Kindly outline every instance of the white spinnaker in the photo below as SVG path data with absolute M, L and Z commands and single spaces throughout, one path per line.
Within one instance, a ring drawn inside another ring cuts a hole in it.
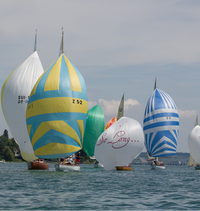
M 1 94 L 1 104 L 3 112 L 9 128 L 11 132 L 14 139 L 15 139 L 19 146 L 23 159 L 27 161 L 31 161 L 36 159 L 32 147 L 28 134 L 26 123 L 26 110 L 29 96 L 32 89 L 35 84 L 44 71 L 40 60 L 37 51 L 36 51 L 28 58 L 18 67 L 14 70 L 4 83 L 2 87 Z
M 116 122 L 103 132 L 98 139 L 95 148 L 95 158 L 104 165 L 104 169 L 107 170 L 111 170 L 115 168 L 117 166 L 123 166 L 127 165 L 132 162 L 133 159 L 138 156 L 141 151 L 143 150 L 144 146 L 144 137 L 143 130 L 141 126 L 136 120 L 126 117 L 122 117 Z
M 200 163 L 200 126 L 198 125 L 193 128 L 193 129 L 190 133 L 188 138 L 188 142 L 189 150 L 191 155 L 195 161 L 196 163 Z

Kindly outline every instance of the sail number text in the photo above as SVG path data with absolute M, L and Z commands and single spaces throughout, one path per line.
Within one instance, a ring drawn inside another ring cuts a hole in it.
M 83 103 L 83 101 L 79 99 L 72 99 L 72 103 L 75 104 L 77 104 L 82 105 Z

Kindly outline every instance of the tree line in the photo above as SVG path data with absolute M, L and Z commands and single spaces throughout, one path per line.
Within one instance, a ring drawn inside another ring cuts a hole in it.
M 20 153 L 19 147 L 14 138 L 9 139 L 8 131 L 5 129 L 3 134 L 0 137 L 0 160 L 10 161 L 14 161 L 18 160 L 22 161 L 22 158 L 20 154 L 18 157 L 15 157 L 15 151 Z

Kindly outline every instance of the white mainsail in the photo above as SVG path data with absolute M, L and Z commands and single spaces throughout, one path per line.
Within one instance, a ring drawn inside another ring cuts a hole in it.
M 44 71 L 40 59 L 36 50 L 32 55 L 25 60 L 19 67 L 14 70 L 4 83 L 2 87 L 1 94 L 1 104 L 3 113 L 9 128 L 11 132 L 13 137 L 18 144 L 21 152 L 21 154 L 24 160 L 29 161 L 35 160 L 37 158 L 34 154 L 28 134 L 26 123 L 26 110 L 29 97 L 31 91 L 36 82 L 41 75 Z

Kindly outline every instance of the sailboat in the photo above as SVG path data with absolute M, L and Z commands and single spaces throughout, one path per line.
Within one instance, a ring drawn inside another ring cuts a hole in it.
M 86 122 L 88 101 L 87 103 L 87 91 L 84 79 L 80 72 L 78 70 L 67 58 L 64 54 L 64 33 L 62 30 L 62 39 L 61 43 L 62 51 L 58 58 L 42 75 L 38 80 L 32 90 L 29 99 L 26 114 L 26 122 L 31 143 L 36 156 L 43 159 L 64 159 L 74 154 L 82 149 L 83 144 L 83 140 Z M 80 171 L 80 165 L 75 165 L 62 163 L 60 162 L 55 165 L 56 171 Z
M 16 68 L 6 80 L 3 85 L 1 91 L 1 104 L 3 113 L 9 128 L 15 140 L 19 146 L 22 158 L 28 162 L 28 169 L 32 168 L 30 163 L 38 158 L 34 154 L 32 146 L 28 135 L 26 123 L 26 109 L 30 93 L 38 78 L 42 75 L 44 71 L 39 57 L 36 49 L 37 35 L 37 30 L 35 36 L 35 41 L 34 52 L 20 65 Z M 48 169 L 50 167 L 45 163 L 44 169 Z
M 87 116 L 86 125 L 83 143 L 83 148 L 88 156 L 93 159 L 95 159 L 94 155 L 95 145 L 98 138 L 102 133 L 104 130 L 104 126 L 105 122 L 104 115 L 103 111 L 99 104 L 96 105 L 87 111 Z M 94 166 L 96 168 L 101 167 L 102 169 L 103 165 L 97 161 L 95 161 Z
M 165 169 L 164 163 L 162 161 L 158 161 L 158 157 L 168 157 L 172 155 L 176 154 L 178 134 L 179 134 L 179 117 L 177 108 L 173 100 L 168 94 L 163 91 L 156 88 L 156 79 L 155 81 L 154 90 L 149 99 L 146 106 L 144 116 L 143 125 L 143 129 L 145 137 L 145 145 L 147 152 L 148 160 L 152 160 L 151 165 L 153 169 Z
M 194 166 L 196 170 L 200 170 L 200 152 L 199 154 L 200 146 L 200 139 L 199 141 L 200 133 L 200 126 L 198 124 L 198 115 L 196 118 L 195 124 L 193 129 L 190 133 L 188 137 L 188 143 L 190 154 L 189 166 Z
M 107 170 L 111 170 L 116 169 L 116 166 L 125 166 L 131 162 L 142 150 L 144 146 L 144 136 L 142 128 L 140 124 L 135 120 L 131 118 L 126 117 L 122 117 L 116 122 L 102 133 L 98 139 L 96 143 L 95 150 L 95 155 L 96 159 L 104 165 L 104 169 Z
M 119 105 L 117 116 L 117 120 L 118 120 L 124 116 L 124 93 L 123 95 Z M 133 168 L 129 165 L 125 165 L 127 166 L 116 166 L 116 170 L 133 170 Z

